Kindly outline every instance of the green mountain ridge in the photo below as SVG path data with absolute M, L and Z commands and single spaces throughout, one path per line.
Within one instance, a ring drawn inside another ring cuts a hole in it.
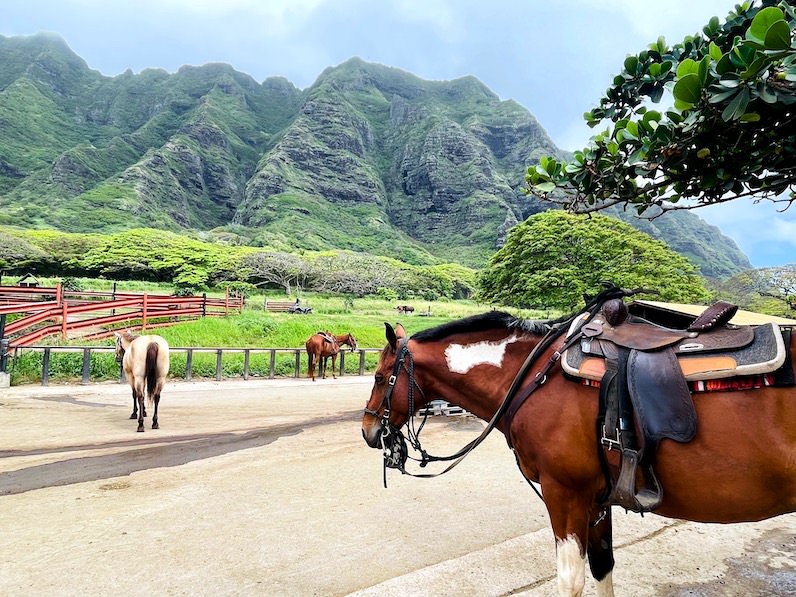
M 172 74 L 155 68 L 108 77 L 92 69 L 56 35 L 0 38 L 0 224 L 76 232 L 116 232 L 135 227 L 152 227 L 290 251 L 338 248 L 390 256 L 415 264 L 454 262 L 478 268 L 502 245 L 509 227 L 550 206 L 522 192 L 524 171 L 543 155 L 564 156 L 530 112 L 512 100 L 503 101 L 472 75 L 451 81 L 426 81 L 402 70 L 354 59 L 324 70 L 310 87 L 302 91 L 281 76 L 259 82 L 223 63 L 183 68 Z M 707 277 L 724 278 L 752 266 L 734 242 L 690 212 L 674 212 L 651 222 L 615 213 L 693 260 Z

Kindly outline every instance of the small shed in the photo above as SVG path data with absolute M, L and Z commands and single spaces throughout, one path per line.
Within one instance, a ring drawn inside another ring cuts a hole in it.
M 18 281 L 17 285 L 21 287 L 39 287 L 40 285 L 39 281 L 31 273 L 27 273 Z

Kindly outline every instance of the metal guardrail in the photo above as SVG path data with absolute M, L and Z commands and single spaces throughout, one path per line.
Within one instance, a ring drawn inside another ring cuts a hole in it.
M 198 353 L 209 353 L 215 355 L 215 373 L 213 378 L 218 381 L 224 380 L 223 369 L 223 354 L 237 353 L 243 355 L 243 366 L 241 378 L 247 380 L 254 376 L 251 371 L 250 363 L 252 354 L 268 354 L 268 365 L 266 375 L 257 377 L 271 379 L 283 376 L 276 375 L 277 354 L 293 354 L 293 370 L 291 378 L 299 378 L 306 369 L 306 359 L 301 357 L 307 353 L 304 348 L 254 348 L 170 347 L 170 354 L 185 353 L 185 370 L 183 378 L 188 381 L 194 379 L 194 356 Z M 64 347 L 48 346 L 27 346 L 16 348 L 13 352 L 13 359 L 19 358 L 23 352 L 38 351 L 42 352 L 40 385 L 49 386 L 51 356 L 55 353 L 82 353 L 81 384 L 86 385 L 91 383 L 90 375 L 92 354 L 101 353 L 114 353 L 116 348 L 92 346 L 87 347 L 73 346 Z M 338 355 L 336 375 L 342 376 L 346 374 L 346 357 L 350 358 L 355 354 L 358 359 L 357 374 L 361 376 L 366 374 L 366 354 L 380 354 L 382 349 L 360 348 L 353 352 L 341 351 Z M 125 375 L 120 365 L 119 370 L 119 383 L 125 382 Z

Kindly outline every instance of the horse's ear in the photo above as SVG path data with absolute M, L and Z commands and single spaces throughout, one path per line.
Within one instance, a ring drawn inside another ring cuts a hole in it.
M 398 323 L 397 322 L 395 330 L 397 337 L 399 340 L 405 337 L 406 336 L 406 332 L 402 324 Z
M 395 331 L 389 323 L 385 321 L 385 326 L 386 338 L 390 346 L 393 350 L 397 349 L 398 338 L 397 337 Z

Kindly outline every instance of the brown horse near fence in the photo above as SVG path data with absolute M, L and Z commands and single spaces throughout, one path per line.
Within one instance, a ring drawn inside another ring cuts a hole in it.
M 330 356 L 332 360 L 332 372 L 333 378 L 336 378 L 335 372 L 337 355 L 340 351 L 340 347 L 344 344 L 350 347 L 351 353 L 357 349 L 356 340 L 352 334 L 348 333 L 340 335 L 334 335 L 329 332 L 321 331 L 311 336 L 306 342 L 305 346 L 308 357 L 308 376 L 315 382 L 315 369 L 317 365 L 322 378 L 326 378 L 326 364 Z
M 169 346 L 165 339 L 157 335 L 142 335 L 138 336 L 127 331 L 123 333 L 115 332 L 116 360 L 122 364 L 126 377 L 132 389 L 133 409 L 130 419 L 138 419 L 138 432 L 144 432 L 145 402 L 146 397 L 150 406 L 155 405 L 152 420 L 152 429 L 159 429 L 158 410 L 161 393 L 170 367 Z
M 611 574 L 614 566 L 610 490 L 613 484 L 602 463 L 598 429 L 599 411 L 598 389 L 566 375 L 558 364 L 563 346 L 573 335 L 549 335 L 561 327 L 554 322 L 528 322 L 504 313 L 492 312 L 425 330 L 409 337 L 400 323 L 394 328 L 385 322 L 387 342 L 377 366 L 374 385 L 363 415 L 362 434 L 368 446 L 381 450 L 385 466 L 410 474 L 404 465 L 410 452 L 406 441 L 420 454 L 421 467 L 434 460 L 450 460 L 464 455 L 479 442 L 472 442 L 453 457 L 432 458 L 422 449 L 412 415 L 433 399 L 442 399 L 480 417 L 505 435 L 524 477 L 538 486 L 549 514 L 556 545 L 559 595 L 571 597 L 582 595 L 587 557 L 600 596 L 614 596 Z M 733 389 L 692 394 L 698 423 L 694 438 L 684 443 L 664 438 L 658 444 L 654 471 L 662 489 L 661 501 L 648 510 L 662 516 L 701 522 L 728 523 L 756 521 L 796 511 L 796 388 L 792 385 L 746 389 L 742 383 Z M 784 340 L 785 361 L 776 374 L 792 377 L 796 354 L 796 339 Z M 398 525 L 405 512 L 382 512 L 379 520 L 389 522 L 388 531 Z

